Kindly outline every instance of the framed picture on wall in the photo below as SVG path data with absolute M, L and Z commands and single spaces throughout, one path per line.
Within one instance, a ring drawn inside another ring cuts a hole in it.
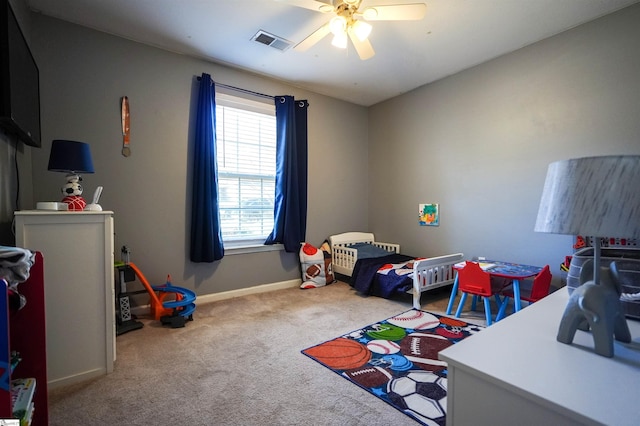
M 429 204 L 419 204 L 419 226 L 439 226 L 439 204 L 435 203 L 431 203 Z

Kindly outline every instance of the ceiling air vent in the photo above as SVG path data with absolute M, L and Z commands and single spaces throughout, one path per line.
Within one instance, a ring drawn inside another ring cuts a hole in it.
M 284 51 L 290 47 L 293 43 L 285 39 L 266 32 L 260 29 L 251 39 L 255 41 L 260 43 L 274 48 L 281 51 Z

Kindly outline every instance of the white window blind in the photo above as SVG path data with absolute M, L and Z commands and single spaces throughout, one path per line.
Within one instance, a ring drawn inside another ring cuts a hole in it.
M 219 203 L 223 243 L 232 242 L 248 245 L 261 244 L 271 232 L 274 224 L 274 210 L 276 157 L 276 125 L 274 105 L 257 102 L 227 95 L 216 94 L 216 124 Z

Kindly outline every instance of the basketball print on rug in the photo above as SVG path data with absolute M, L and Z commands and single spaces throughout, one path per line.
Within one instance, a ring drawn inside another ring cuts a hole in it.
M 456 319 L 419 310 L 412 309 L 395 316 L 309 348 L 304 349 L 302 353 L 371 393 L 422 424 L 430 426 L 444 426 L 446 422 L 447 378 L 447 364 L 438 359 L 438 352 L 483 329 L 483 327 Z

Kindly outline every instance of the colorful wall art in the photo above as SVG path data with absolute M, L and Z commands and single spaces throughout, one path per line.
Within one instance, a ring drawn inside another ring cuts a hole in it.
M 432 203 L 430 204 L 419 204 L 419 226 L 439 226 L 439 205 L 436 203 Z

